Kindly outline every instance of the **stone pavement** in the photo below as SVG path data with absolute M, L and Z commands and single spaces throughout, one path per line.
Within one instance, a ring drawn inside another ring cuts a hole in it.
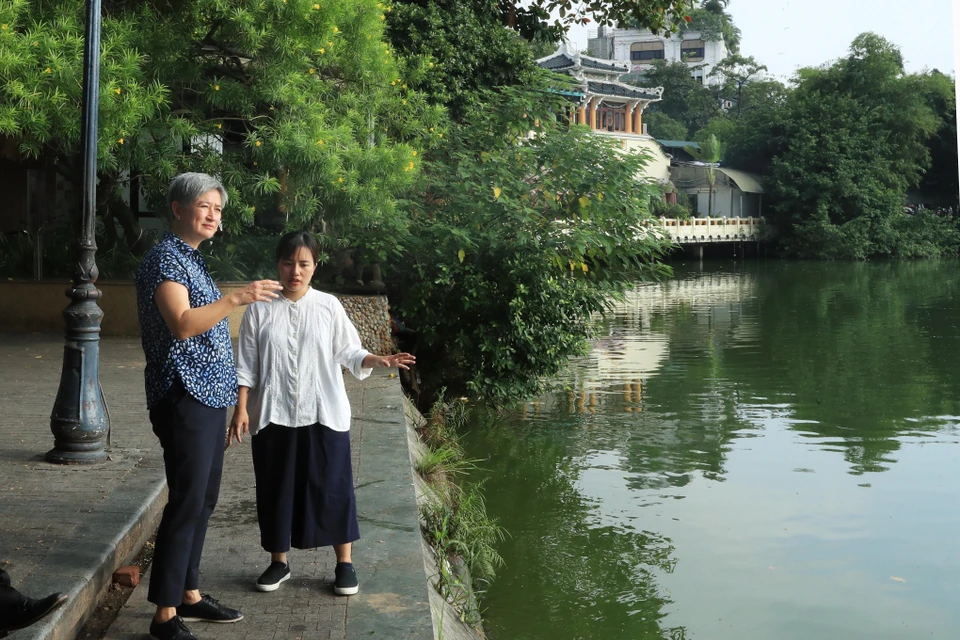
M 0 335 L 0 561 L 18 587 L 32 597 L 58 590 L 69 592 L 72 599 L 56 618 L 11 635 L 11 640 L 72 640 L 115 567 L 125 565 L 154 530 L 165 498 L 161 454 L 145 412 L 142 378 L 143 361 L 138 339 L 109 338 L 102 341 L 101 380 L 113 423 L 111 461 L 88 467 L 56 467 L 41 460 L 53 443 L 48 421 L 58 383 L 63 340 L 52 335 Z M 227 450 L 220 502 L 210 524 L 202 566 L 201 590 L 244 612 L 246 619 L 235 625 L 190 625 L 201 640 L 224 638 L 242 640 L 354 638 L 430 638 L 434 636 L 413 490 L 399 380 L 381 371 L 362 383 L 345 376 L 353 410 L 352 444 L 361 534 L 353 553 L 360 581 L 360 594 L 345 598 L 332 595 L 333 550 L 291 551 L 290 561 L 295 576 L 274 593 L 257 593 L 252 585 L 270 559 L 259 547 L 249 441 Z M 147 575 L 105 637 L 114 640 L 145 640 L 152 608 L 146 601 Z

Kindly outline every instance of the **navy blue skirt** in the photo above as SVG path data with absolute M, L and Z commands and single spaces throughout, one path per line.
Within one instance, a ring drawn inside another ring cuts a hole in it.
M 350 433 L 333 430 L 320 424 L 295 428 L 270 424 L 252 437 L 252 451 L 256 482 L 257 510 L 263 548 L 270 553 L 287 552 L 290 548 L 307 549 L 353 542 L 359 538 L 350 450 Z

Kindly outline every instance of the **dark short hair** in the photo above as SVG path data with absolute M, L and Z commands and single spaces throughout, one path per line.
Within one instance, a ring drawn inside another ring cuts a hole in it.
M 311 253 L 315 263 L 318 262 L 319 252 L 319 247 L 314 235 L 306 231 L 289 232 L 280 238 L 276 249 L 276 261 L 288 259 L 296 253 L 301 248 L 306 247 Z

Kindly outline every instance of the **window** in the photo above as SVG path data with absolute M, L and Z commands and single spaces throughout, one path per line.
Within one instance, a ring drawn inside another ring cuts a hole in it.
M 691 62 L 702 61 L 705 56 L 705 44 L 703 40 L 699 39 L 693 40 L 684 40 L 681 44 L 681 57 L 684 62 Z
M 626 105 L 601 103 L 597 111 L 598 121 L 598 129 L 609 131 L 626 131 Z
M 660 60 L 664 59 L 664 45 L 662 41 L 654 42 L 639 42 L 631 44 L 630 57 L 631 61 L 645 61 Z
M 704 76 L 703 69 L 697 69 L 691 73 L 691 77 L 700 84 L 704 84 Z

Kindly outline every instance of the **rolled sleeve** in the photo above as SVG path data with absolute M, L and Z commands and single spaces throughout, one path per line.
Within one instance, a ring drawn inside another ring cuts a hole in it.
M 335 361 L 348 369 L 353 376 L 360 380 L 366 379 L 372 372 L 372 368 L 362 368 L 362 361 L 371 353 L 363 348 L 358 332 L 346 313 L 339 301 L 335 307 L 334 330 L 334 347 Z
M 156 278 L 155 287 L 165 280 L 169 280 L 177 283 L 189 288 L 190 283 L 190 279 L 188 271 L 184 265 L 172 255 L 168 254 L 159 262 Z
M 245 312 L 242 318 L 239 334 L 237 354 L 237 364 L 236 368 L 239 386 L 244 386 L 253 389 L 257 387 L 259 375 L 259 353 L 257 337 L 257 314 L 256 305 L 251 305 Z

